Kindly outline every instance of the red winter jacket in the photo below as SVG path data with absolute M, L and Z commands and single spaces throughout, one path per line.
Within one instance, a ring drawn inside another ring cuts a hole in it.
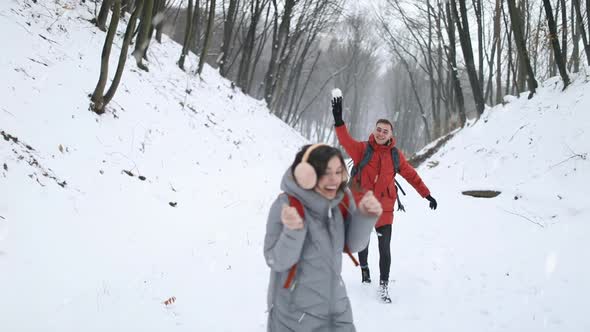
M 382 205 L 383 213 L 377 222 L 376 227 L 387 225 L 393 223 L 393 216 L 394 204 L 397 198 L 394 180 L 395 172 L 393 163 L 391 150 L 395 145 L 395 140 L 392 138 L 391 142 L 387 145 L 379 145 L 371 133 L 368 142 L 360 142 L 353 139 L 350 135 L 345 125 L 340 125 L 335 131 L 340 143 L 353 160 L 356 166 L 361 161 L 366 148 L 366 144 L 371 144 L 374 152 L 370 161 L 362 170 L 360 175 L 361 179 L 362 192 L 358 191 L 353 192 L 357 204 L 367 190 L 372 190 Z M 430 191 L 412 166 L 407 161 L 402 152 L 398 149 L 400 160 L 400 173 L 415 189 L 422 197 L 430 196 Z

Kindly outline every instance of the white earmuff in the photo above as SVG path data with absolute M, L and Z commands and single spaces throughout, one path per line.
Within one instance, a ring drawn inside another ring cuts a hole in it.
M 319 143 L 321 144 L 315 144 L 310 146 L 305 152 L 300 163 L 295 167 L 294 174 L 295 179 L 298 185 L 302 188 L 307 190 L 312 189 L 316 186 L 318 177 L 312 165 L 309 163 L 307 161 L 312 151 L 316 148 L 322 146 L 328 146 L 325 144 Z

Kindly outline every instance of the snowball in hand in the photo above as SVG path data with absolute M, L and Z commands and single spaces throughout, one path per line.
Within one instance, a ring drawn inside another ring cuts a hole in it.
M 331 91 L 332 94 L 332 98 L 335 98 L 342 97 L 342 91 L 340 89 L 336 88 Z

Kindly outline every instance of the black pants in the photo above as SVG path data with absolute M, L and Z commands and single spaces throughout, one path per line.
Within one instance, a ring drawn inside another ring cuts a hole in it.
M 389 275 L 391 262 L 391 258 L 390 245 L 391 240 L 392 224 L 386 225 L 376 228 L 376 230 L 378 237 L 379 257 L 380 277 L 381 281 L 389 281 Z M 358 253 L 360 263 L 361 267 L 368 267 L 368 257 L 369 247 L 368 244 L 366 248 Z

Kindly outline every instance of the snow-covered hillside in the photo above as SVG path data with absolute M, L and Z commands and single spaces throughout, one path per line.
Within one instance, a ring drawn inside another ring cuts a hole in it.
M 239 331 L 245 326 L 263 329 L 267 270 L 260 250 L 269 204 L 279 192 L 279 179 L 304 141 L 295 131 L 270 114 L 263 104 L 244 95 L 206 66 L 201 80 L 192 73 L 184 73 L 174 64 L 182 49 L 166 37 L 161 45 L 154 42 L 148 51 L 150 72 L 139 71 L 130 57 L 122 83 L 108 113 L 100 117 L 88 111 L 89 99 L 98 78 L 101 51 L 105 34 L 88 23 L 95 5 L 88 1 L 0 1 L 0 28 L 8 36 L 0 56 L 1 97 L 0 110 L 0 176 L 0 331 L 163 331 L 173 327 L 193 331 Z M 110 69 L 115 69 L 119 49 L 114 47 Z M 161 302 L 175 295 L 177 303 L 167 308 Z M 196 58 L 190 57 L 190 64 L 196 68 Z
M 427 203 L 412 192 L 404 202 L 409 213 L 397 213 L 392 242 L 392 268 L 394 307 L 384 314 L 390 326 L 400 326 L 406 331 L 590 331 L 590 317 L 586 314 L 590 295 L 590 243 L 590 205 L 587 197 L 590 180 L 590 162 L 587 157 L 590 150 L 590 86 L 583 77 L 578 77 L 575 83 L 562 93 L 562 83 L 555 78 L 545 82 L 534 99 L 508 97 L 506 105 L 489 109 L 477 123 L 461 131 L 437 153 L 421 166 L 419 172 L 439 202 L 439 209 L 433 213 L 426 209 Z M 376 331 L 382 324 L 357 304 L 355 314 L 370 331 Z M 494 198 L 475 198 L 460 194 L 468 190 L 496 190 L 502 193 Z M 375 255 L 372 270 L 378 270 Z
M 167 38 L 149 47 L 149 73 L 138 70 L 130 57 L 121 85 L 108 113 L 100 117 L 88 111 L 89 97 L 97 81 L 104 34 L 89 23 L 95 4 L 76 0 L 0 0 L 0 29 L 9 37 L 0 55 L 0 201 L 0 331 L 265 331 L 268 271 L 261 253 L 268 207 L 279 192 L 279 179 L 304 141 L 296 132 L 271 115 L 261 102 L 248 98 L 206 65 L 202 80 L 179 70 L 175 62 L 182 48 Z M 418 170 L 440 205 L 435 212 L 405 183 L 407 213 L 396 213 L 392 243 L 391 306 L 376 302 L 376 285 L 360 285 L 360 273 L 345 260 L 344 273 L 358 331 L 590 331 L 590 317 L 586 314 L 590 295 L 590 244 L 590 209 L 587 198 L 590 169 L 587 155 L 590 150 L 590 85 L 581 77 L 562 94 L 558 80 L 547 81 L 533 100 L 511 98 L 508 104 L 488 110 L 482 119 L 462 131 Z M 502 194 L 489 200 L 461 195 L 461 190 L 499 190 Z M 370 264 L 374 281 L 379 276 L 375 235 L 371 243 Z M 113 48 L 112 69 L 118 56 L 118 48 Z M 177 300 L 170 306 L 162 303 L 171 296 Z

